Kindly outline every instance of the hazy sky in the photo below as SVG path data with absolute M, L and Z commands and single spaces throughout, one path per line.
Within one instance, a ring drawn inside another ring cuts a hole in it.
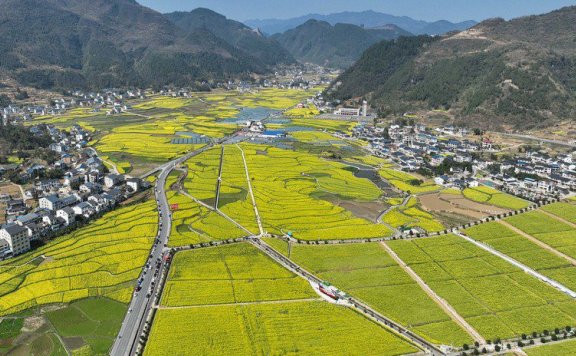
M 403 15 L 422 20 L 437 20 L 444 19 L 452 21 L 459 21 L 471 19 L 478 20 L 495 17 L 511 18 L 526 15 L 544 13 L 565 6 L 576 5 L 576 0 L 137 0 L 142 4 L 162 12 L 169 12 L 179 10 L 188 11 L 198 7 L 206 7 L 223 14 L 230 18 L 242 21 L 247 19 L 266 18 L 289 18 L 312 13 L 328 14 L 334 12 L 372 10 L 397 15 Z

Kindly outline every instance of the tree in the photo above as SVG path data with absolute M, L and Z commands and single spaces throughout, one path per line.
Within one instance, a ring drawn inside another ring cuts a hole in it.
M 12 102 L 8 96 L 4 94 L 0 95 L 0 107 L 5 107 L 9 106 Z

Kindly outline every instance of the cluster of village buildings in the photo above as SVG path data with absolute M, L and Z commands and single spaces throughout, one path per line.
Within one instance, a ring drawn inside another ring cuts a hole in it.
M 464 166 L 469 166 L 470 170 L 455 167 L 434 179 L 437 184 L 460 189 L 477 186 L 482 183 L 488 184 L 517 196 L 534 201 L 565 197 L 576 192 L 576 152 L 558 155 L 554 157 L 542 152 L 532 151 L 518 154 L 512 158 L 501 161 L 494 160 L 492 153 L 500 152 L 498 148 L 487 136 L 479 140 L 469 140 L 469 133 L 465 128 L 446 127 L 431 129 L 421 125 L 392 125 L 386 128 L 370 125 L 360 125 L 353 129 L 352 136 L 369 142 L 375 155 L 389 159 L 406 171 L 418 171 L 425 168 L 431 171 L 449 159 Z
M 122 175 L 109 172 L 104 163 L 93 149 L 86 147 L 86 142 L 90 140 L 90 133 L 75 125 L 68 132 L 60 130 L 51 125 L 39 125 L 30 127 L 31 132 L 47 131 L 54 142 L 50 145 L 50 149 L 59 154 L 60 159 L 48 166 L 37 164 L 32 167 L 21 167 L 22 174 L 30 174 L 29 170 L 32 168 L 38 171 L 57 169 L 65 173 L 61 179 L 47 179 L 32 181 L 25 185 L 24 197 L 15 197 L 5 194 L 0 196 L 0 200 L 6 204 L 6 223 L 0 227 L 0 260 L 21 254 L 29 250 L 34 241 L 54 236 L 63 230 L 68 231 L 79 222 L 85 221 L 112 209 L 120 203 L 148 185 L 138 178 L 128 178 Z
M 130 90 L 121 90 L 111 89 L 100 92 L 91 92 L 77 91 L 71 92 L 68 98 L 60 98 L 52 100 L 49 104 L 39 105 L 10 105 L 0 109 L 0 115 L 4 124 L 31 121 L 34 117 L 47 115 L 52 116 L 62 115 L 71 109 L 78 108 L 91 108 L 96 113 L 101 111 L 108 115 L 117 114 L 128 111 L 132 108 L 126 102 L 133 99 L 143 99 L 147 96 L 144 91 L 140 89 Z

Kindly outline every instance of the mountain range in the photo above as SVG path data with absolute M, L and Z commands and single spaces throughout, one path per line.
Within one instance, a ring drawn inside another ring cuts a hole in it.
M 386 25 L 395 25 L 406 31 L 417 35 L 421 34 L 438 35 L 453 31 L 459 31 L 467 29 L 478 23 L 474 21 L 466 21 L 458 23 L 453 23 L 445 20 L 433 22 L 429 22 L 417 20 L 404 16 L 397 16 L 371 11 L 364 11 L 362 12 L 343 12 L 326 15 L 316 14 L 311 14 L 299 17 L 288 19 L 274 19 L 252 20 L 245 21 L 245 24 L 253 28 L 258 28 L 263 32 L 271 35 L 288 31 L 297 27 L 305 23 L 310 20 L 315 20 L 327 22 L 333 25 L 340 23 L 351 24 L 368 28 L 376 28 Z
M 190 85 L 203 79 L 220 78 L 266 72 L 265 64 L 204 28 L 200 28 L 183 31 L 164 15 L 140 5 L 135 0 L 0 0 L 0 72 L 13 76 L 22 84 L 42 88 L 103 87 L 137 85 L 148 86 L 171 84 Z
M 478 126 L 495 126 L 528 128 L 548 125 L 574 117 L 576 113 L 576 34 L 574 27 L 576 20 L 576 7 L 568 7 L 544 15 L 524 17 L 508 21 L 501 19 L 487 20 L 463 32 L 442 37 L 432 37 L 422 36 L 382 42 L 369 48 L 354 66 L 345 71 L 328 91 L 330 97 L 341 99 L 364 96 L 384 114 L 439 108 L 450 109 L 460 122 Z
M 257 30 L 254 30 L 239 22 L 228 19 L 224 16 L 208 9 L 203 8 L 199 8 L 189 12 L 176 12 L 165 14 L 168 19 L 186 33 L 193 33 L 198 30 L 207 30 L 237 49 L 242 51 L 260 61 L 265 65 L 292 64 L 296 62 L 290 53 L 276 41 L 265 36 Z
M 327 22 L 314 20 L 310 20 L 305 23 L 284 33 L 271 36 L 301 62 L 308 62 L 330 67 L 347 68 L 357 60 L 368 47 L 380 41 L 385 40 L 395 39 L 401 36 L 411 36 L 411 34 L 394 25 L 388 25 L 375 29 L 365 29 L 355 25 L 339 23 L 333 26 Z

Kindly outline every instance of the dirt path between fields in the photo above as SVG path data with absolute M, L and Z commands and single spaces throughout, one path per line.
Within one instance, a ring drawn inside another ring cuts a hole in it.
M 383 241 L 381 244 L 388 253 L 399 265 L 426 293 L 450 318 L 460 326 L 476 341 L 482 344 L 486 344 L 486 340 L 481 336 L 479 332 L 470 325 L 451 305 L 432 290 L 419 275 L 415 272 Z
M 576 224 L 573 223 L 563 218 L 548 212 L 540 209 L 540 210 L 537 211 L 544 213 L 543 214 L 547 215 L 552 218 L 572 227 L 572 228 L 576 229 Z
M 251 305 L 268 304 L 278 304 L 291 303 L 306 302 L 321 301 L 325 301 L 321 298 L 308 298 L 306 299 L 279 300 L 273 301 L 246 302 L 236 303 L 210 304 L 201 305 L 183 306 L 170 307 L 168 306 L 159 306 L 158 309 L 166 310 L 177 309 L 203 308 L 208 307 L 233 306 Z
M 566 260 L 572 264 L 572 265 L 576 266 L 576 259 L 573 258 L 557 250 L 551 246 L 543 242 L 521 230 L 512 225 L 505 221 L 499 220 L 498 222 L 516 233 L 522 236 L 546 250 Z

